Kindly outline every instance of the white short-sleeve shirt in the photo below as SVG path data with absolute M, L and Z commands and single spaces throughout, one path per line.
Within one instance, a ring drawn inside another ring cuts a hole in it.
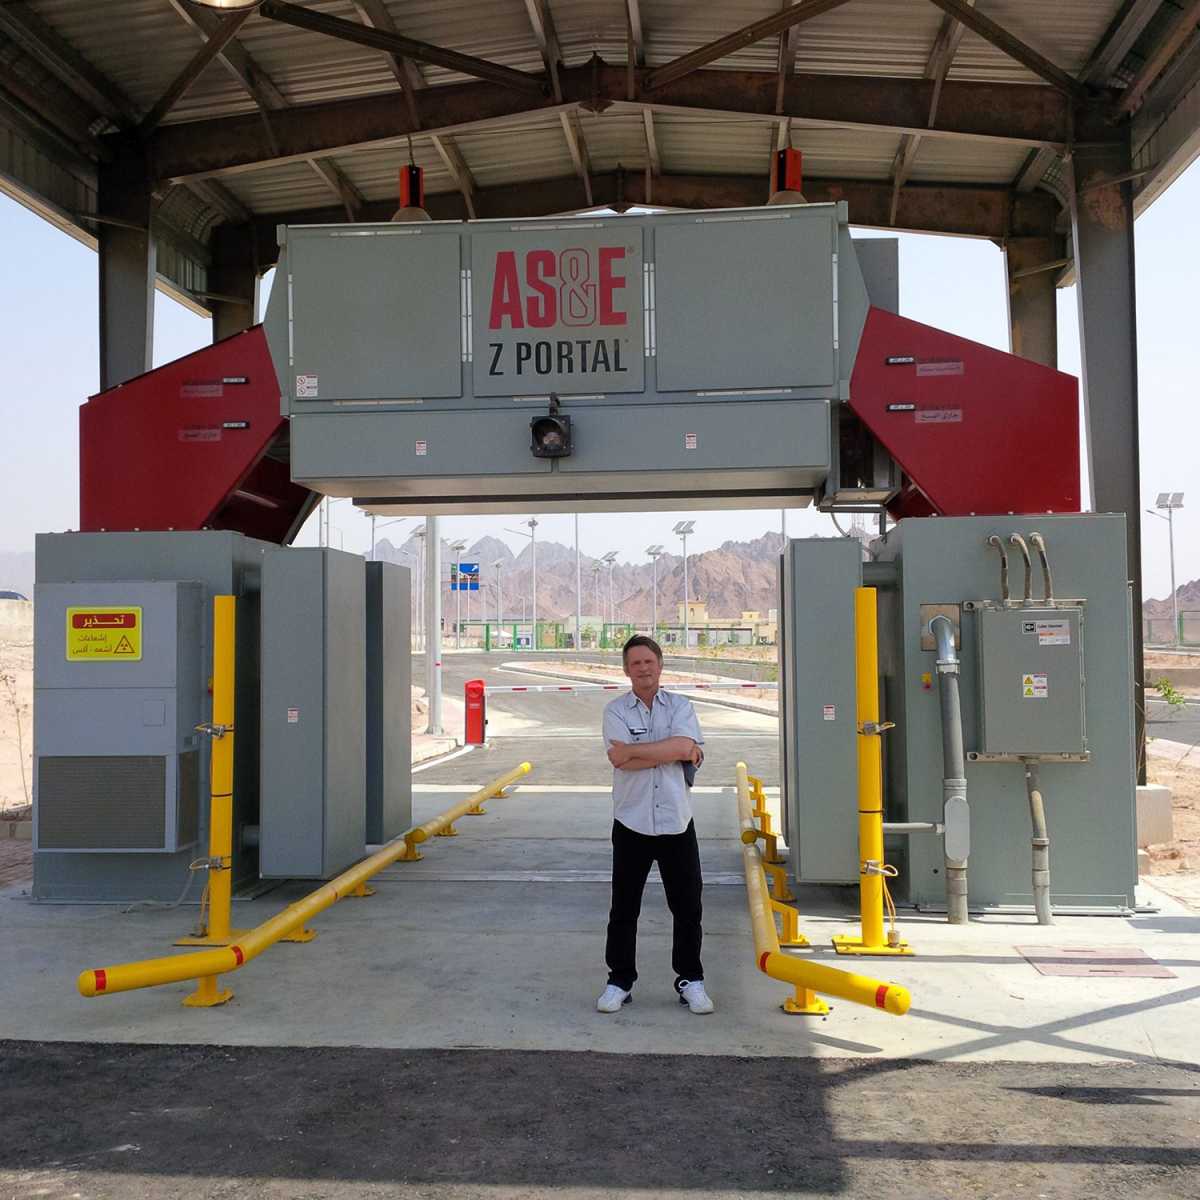
M 681 762 L 673 762 L 642 770 L 613 769 L 613 800 L 614 818 L 632 831 L 648 835 L 679 834 L 686 830 L 693 816 Z M 611 701 L 603 712 L 603 734 L 606 751 L 617 741 L 629 744 L 656 742 L 682 735 L 702 745 L 703 737 L 693 706 L 687 698 L 661 689 L 655 694 L 650 709 L 631 691 Z

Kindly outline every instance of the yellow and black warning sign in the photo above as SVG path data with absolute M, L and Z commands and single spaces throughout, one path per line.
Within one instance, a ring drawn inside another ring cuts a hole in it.
M 142 660 L 142 610 L 140 606 L 93 606 L 89 607 L 68 607 L 66 611 L 66 657 L 68 661 L 132 662 Z

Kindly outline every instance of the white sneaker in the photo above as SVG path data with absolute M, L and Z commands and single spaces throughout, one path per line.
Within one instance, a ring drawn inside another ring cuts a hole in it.
M 604 1013 L 617 1013 L 623 1005 L 633 1002 L 631 992 L 609 983 L 603 992 L 597 1000 L 596 1005 L 597 1011 Z
M 708 1014 L 714 1012 L 714 1006 L 713 1002 L 706 992 L 702 981 L 683 981 L 679 987 L 679 1001 L 681 1005 L 686 1005 L 693 1014 Z

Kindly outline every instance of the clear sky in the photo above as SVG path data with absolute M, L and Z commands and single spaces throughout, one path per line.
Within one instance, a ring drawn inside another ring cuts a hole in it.
M 0 549 L 31 549 L 34 533 L 77 526 L 77 408 L 98 386 L 96 254 L 0 194 L 0 362 L 4 363 L 0 444 Z M 1200 163 L 1194 164 L 1136 224 L 1143 509 L 1152 505 L 1158 491 L 1184 491 L 1188 507 L 1176 515 L 1175 532 L 1178 583 L 1200 576 L 1200 419 L 1197 415 L 1197 282 L 1200 278 Z M 990 242 L 971 239 L 900 235 L 902 314 L 1001 349 L 1009 348 L 1002 252 Z M 632 521 L 629 515 L 588 514 L 580 520 L 583 551 L 594 556 L 616 548 L 622 559 L 638 560 L 652 541 L 679 550 L 670 528 L 685 515 L 696 519 L 691 552 L 780 528 L 780 512 L 652 513 Z M 160 293 L 156 299 L 155 365 L 164 363 L 210 342 L 210 323 Z M 1170 594 L 1166 523 L 1145 515 L 1143 538 L 1147 597 Z M 511 533 L 523 515 L 508 517 L 443 518 L 444 536 L 471 539 L 489 532 L 519 549 L 524 539 Z M 360 551 L 370 546 L 370 522 L 347 502 L 332 505 L 333 544 Z M 1079 355 L 1074 288 L 1058 292 L 1060 368 L 1078 374 Z M 789 534 L 833 533 L 829 520 L 808 509 L 788 513 Z M 539 538 L 572 542 L 571 516 L 540 515 Z M 378 533 L 401 541 L 416 522 L 406 521 Z M 311 520 L 299 539 L 304 545 L 316 543 L 316 525 Z

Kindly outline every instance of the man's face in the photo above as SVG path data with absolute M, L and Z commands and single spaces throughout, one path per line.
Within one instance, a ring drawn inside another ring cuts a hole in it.
M 662 671 L 662 663 L 650 648 L 643 646 L 637 646 L 626 652 L 624 664 L 624 670 L 636 690 L 645 691 L 657 688 Z

